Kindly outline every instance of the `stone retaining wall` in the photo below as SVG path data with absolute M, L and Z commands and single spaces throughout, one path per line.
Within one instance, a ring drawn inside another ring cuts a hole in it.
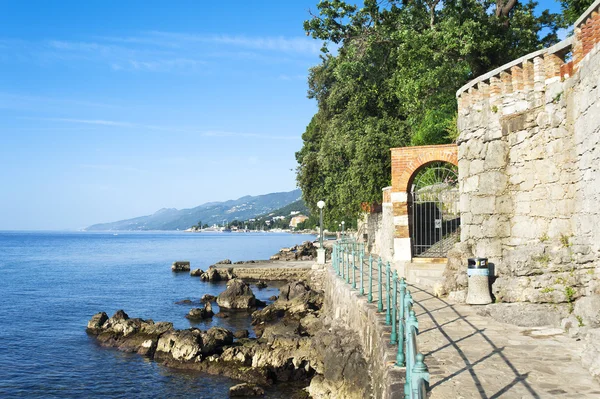
M 349 285 L 336 275 L 331 268 L 327 268 L 319 273 L 322 277 L 323 289 L 325 294 L 324 303 L 324 311 L 330 314 L 334 318 L 341 321 L 350 329 L 357 333 L 362 344 L 365 357 L 370 365 L 371 382 L 373 389 L 372 398 L 379 399 L 404 399 L 404 385 L 405 369 L 394 366 L 398 347 L 390 344 L 391 327 L 385 325 L 383 316 L 377 312 L 376 303 L 368 304 L 366 296 L 359 296 L 357 291 L 351 290 Z
M 600 293 L 600 44 L 600 14 L 600 1 L 596 1 L 577 23 L 574 36 L 556 46 L 533 53 L 482 76 L 461 89 L 457 94 L 459 105 L 459 162 L 461 229 L 461 249 L 480 257 L 488 257 L 495 268 L 494 294 L 500 301 L 559 302 L 571 302 L 579 297 Z
M 307 276 L 311 269 L 309 268 L 280 268 L 264 266 L 266 267 L 238 267 L 227 265 L 229 267 L 219 266 L 217 270 L 219 274 L 223 279 L 227 278 L 227 269 L 233 269 L 233 272 L 237 278 L 252 280 L 306 280 Z
M 383 189 L 383 200 L 380 211 L 376 212 L 366 213 L 358 221 L 359 240 L 364 240 L 363 234 L 366 234 L 366 248 L 367 252 L 380 257 L 386 261 L 392 261 L 394 253 L 394 219 L 393 208 L 391 200 L 391 187 L 387 187 Z

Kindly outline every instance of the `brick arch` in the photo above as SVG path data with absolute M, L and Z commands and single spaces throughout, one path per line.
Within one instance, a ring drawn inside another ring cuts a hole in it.
M 453 143 L 448 145 L 440 145 L 412 147 L 392 148 L 392 192 L 408 192 L 410 188 L 409 184 L 417 171 L 428 164 L 433 162 L 444 161 L 458 166 L 458 147 Z
M 392 181 L 391 200 L 393 209 L 394 221 L 394 260 L 406 261 L 412 258 L 410 241 L 408 207 L 408 193 L 410 190 L 410 185 L 417 171 L 428 164 L 435 162 L 442 161 L 458 165 L 458 147 L 454 144 L 447 145 L 438 145 L 411 147 L 391 148 L 392 162 Z

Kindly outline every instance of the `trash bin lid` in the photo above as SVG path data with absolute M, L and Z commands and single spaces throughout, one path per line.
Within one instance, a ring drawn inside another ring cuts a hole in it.
M 488 258 L 469 258 L 468 261 L 468 268 L 471 269 L 487 269 L 488 267 Z

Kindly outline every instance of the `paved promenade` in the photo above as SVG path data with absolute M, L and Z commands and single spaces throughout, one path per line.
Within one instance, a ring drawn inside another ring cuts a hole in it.
M 525 328 L 498 322 L 490 318 L 476 315 L 477 307 L 452 303 L 444 299 L 437 298 L 427 291 L 416 286 L 409 286 L 416 303 L 414 308 L 418 318 L 420 333 L 418 337 L 419 351 L 423 353 L 431 374 L 431 398 L 486 398 L 600 398 L 600 385 L 581 364 L 579 355 L 583 347 L 578 342 L 564 334 L 561 329 Z

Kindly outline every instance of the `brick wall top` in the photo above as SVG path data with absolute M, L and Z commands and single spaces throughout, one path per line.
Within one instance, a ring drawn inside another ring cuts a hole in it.
M 501 96 L 519 92 L 536 91 L 543 91 L 546 84 L 571 76 L 585 56 L 590 53 L 596 44 L 600 43 L 600 0 L 596 0 L 581 16 L 574 25 L 574 35 L 551 47 L 531 53 L 502 66 L 475 79 L 460 88 L 457 92 L 459 111 L 469 107 L 481 99 L 488 98 L 493 105 Z M 573 60 L 566 62 L 566 57 L 570 52 Z

